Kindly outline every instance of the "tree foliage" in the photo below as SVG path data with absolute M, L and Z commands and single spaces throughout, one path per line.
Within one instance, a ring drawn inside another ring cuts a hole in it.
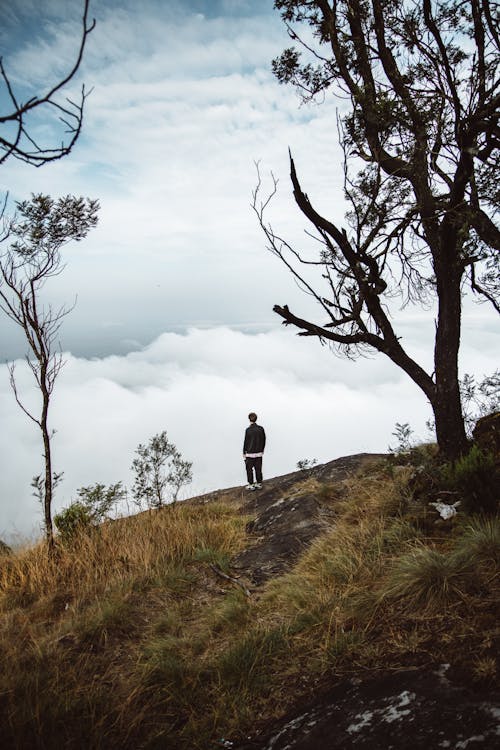
M 89 0 L 84 0 L 80 41 L 73 66 L 61 80 L 51 85 L 43 92 L 30 98 L 26 101 L 21 101 L 7 72 L 3 58 L 0 56 L 0 165 L 11 156 L 34 166 L 40 166 L 48 162 L 56 160 L 70 153 L 80 134 L 83 121 L 84 106 L 88 94 L 82 85 L 79 100 L 75 101 L 68 97 L 61 99 L 60 94 L 69 84 L 79 69 L 82 60 L 87 38 L 95 26 L 95 20 L 89 21 Z M 49 122 L 52 115 L 56 115 L 60 122 L 61 140 L 58 133 L 55 137 L 59 142 L 55 145 L 49 145 L 40 141 L 39 137 L 35 134 L 34 116 L 42 114 L 46 122 Z
M 192 462 L 184 460 L 175 445 L 168 440 L 167 433 L 164 431 L 152 437 L 147 445 L 140 444 L 136 450 L 137 457 L 133 462 L 131 467 L 135 474 L 134 489 L 134 494 L 139 504 L 144 500 L 149 508 L 160 507 L 170 500 L 175 503 L 181 487 L 192 482 Z
M 34 479 L 33 485 L 43 505 L 45 530 L 49 545 L 53 544 L 53 532 L 51 510 L 53 491 L 58 475 L 52 470 L 51 441 L 52 434 L 48 424 L 48 411 L 56 380 L 63 364 L 58 338 L 59 330 L 63 320 L 71 309 L 64 306 L 57 308 L 41 301 L 41 292 L 47 281 L 61 273 L 64 268 L 60 249 L 70 240 L 82 240 L 97 223 L 98 201 L 70 196 L 54 200 L 49 195 L 32 195 L 31 201 L 17 202 L 17 213 L 13 220 L 7 223 L 2 241 L 12 240 L 9 247 L 0 256 L 0 309 L 23 331 L 28 349 L 26 360 L 41 396 L 41 407 L 38 415 L 26 407 L 18 391 L 15 376 L 15 363 L 9 365 L 10 381 L 17 403 L 26 415 L 40 428 L 43 440 L 45 472 Z
M 283 321 L 300 329 L 300 334 L 328 341 L 350 357 L 374 349 L 386 355 L 419 385 L 433 408 L 438 442 L 444 454 L 451 458 L 464 452 L 467 444 L 460 401 L 458 363 L 463 295 L 467 285 L 477 299 L 488 301 L 499 311 L 500 232 L 495 222 L 499 206 L 498 170 L 500 147 L 499 107 L 500 101 L 498 5 L 485 0 L 455 0 L 434 4 L 427 0 L 381 0 L 315 1 L 275 0 L 275 7 L 280 11 L 293 41 L 303 48 L 289 47 L 272 64 L 279 82 L 295 86 L 305 101 L 332 93 L 339 101 L 338 127 L 344 155 L 344 188 L 349 207 L 345 227 L 319 213 L 301 186 L 293 159 L 290 168 L 295 201 L 306 218 L 311 222 L 320 241 L 319 252 L 299 251 L 274 232 L 264 217 L 270 198 L 261 199 L 260 174 L 253 205 L 272 249 L 321 308 L 321 320 L 304 320 L 284 305 L 273 308 Z M 429 373 L 409 354 L 395 330 L 389 310 L 395 303 L 437 307 L 433 373 Z M 312 43 L 299 35 L 303 23 L 313 31 Z M 315 281 L 311 281 L 310 270 L 319 270 Z
M 463 406 L 465 424 L 468 437 L 472 436 L 473 430 L 478 419 L 493 413 L 500 411 L 500 370 L 496 370 L 493 374 L 484 377 L 481 381 L 477 382 L 474 376 L 466 373 L 460 381 L 460 389 Z

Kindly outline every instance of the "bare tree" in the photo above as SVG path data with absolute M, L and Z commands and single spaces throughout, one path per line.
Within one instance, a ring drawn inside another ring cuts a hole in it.
M 438 446 L 447 458 L 454 459 L 468 448 L 460 397 L 458 366 L 463 295 L 467 284 L 475 297 L 490 302 L 499 313 L 500 232 L 495 222 L 500 202 L 498 175 L 500 147 L 500 47 L 498 5 L 487 0 L 452 0 L 443 4 L 426 0 L 307 0 L 274 0 L 292 37 L 303 49 L 288 48 L 272 64 L 279 82 L 296 86 L 305 101 L 330 92 L 343 100 L 338 126 L 344 155 L 344 187 L 350 209 L 346 216 L 347 229 L 318 212 L 300 184 L 294 162 L 290 156 L 292 189 L 299 209 L 311 223 L 320 246 L 311 254 L 293 247 L 270 227 L 265 214 L 277 182 L 267 197 L 262 197 L 260 174 L 252 202 L 271 249 L 319 305 L 321 319 L 308 321 L 284 305 L 275 305 L 274 311 L 304 336 L 314 336 L 352 357 L 373 349 L 386 355 L 420 387 L 433 408 Z M 393 325 L 390 310 L 397 298 L 402 304 L 437 305 L 433 374 L 428 372 L 408 353 Z M 298 36 L 301 22 L 313 29 L 313 43 Z
M 56 200 L 44 195 L 34 195 L 31 200 L 17 203 L 18 216 L 6 227 L 3 240 L 13 239 L 7 251 L 0 256 L 0 309 L 15 323 L 22 328 L 28 347 L 26 359 L 41 395 L 41 411 L 36 416 L 21 399 L 16 383 L 14 362 L 9 365 L 10 381 L 17 403 L 23 411 L 41 430 L 43 443 L 45 468 L 44 476 L 37 477 L 35 487 L 43 504 L 45 533 L 49 546 L 53 545 L 52 507 L 53 489 L 60 476 L 52 470 L 51 433 L 48 422 L 49 405 L 56 379 L 63 365 L 63 360 L 58 339 L 58 333 L 63 320 L 72 308 L 64 306 L 56 308 L 41 301 L 40 294 L 47 280 L 59 275 L 64 268 L 60 252 L 62 246 L 71 240 L 82 240 L 97 223 L 98 201 L 70 196 Z
M 5 67 L 2 56 L 0 61 L 0 164 L 4 162 L 11 156 L 35 166 L 40 166 L 48 162 L 56 160 L 70 153 L 81 131 L 85 101 L 88 95 L 83 84 L 78 102 L 67 97 L 61 100 L 58 96 L 73 78 L 78 70 L 82 60 L 87 38 L 95 26 L 95 20 L 89 21 L 89 0 L 84 0 L 81 37 L 74 64 L 62 80 L 48 87 L 46 91 L 25 101 L 20 101 Z M 42 145 L 33 133 L 32 124 L 32 115 L 44 111 L 49 115 L 54 111 L 65 129 L 65 137 L 61 143 L 55 146 Z

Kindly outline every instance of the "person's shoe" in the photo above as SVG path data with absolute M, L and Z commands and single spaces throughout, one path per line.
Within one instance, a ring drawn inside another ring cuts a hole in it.
M 254 491 L 256 489 L 256 485 L 252 484 L 248 484 L 245 489 L 249 491 Z
M 253 487 L 255 490 L 262 489 L 262 484 L 260 483 L 256 483 Z

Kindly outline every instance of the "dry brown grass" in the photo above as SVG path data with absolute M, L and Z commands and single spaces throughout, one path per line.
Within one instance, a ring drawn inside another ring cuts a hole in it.
M 161 512 L 150 512 L 104 524 L 98 529 L 77 535 L 70 544 L 59 546 L 52 557 L 47 555 L 44 545 L 38 545 L 4 561 L 0 568 L 0 609 L 10 609 L 16 601 L 21 606 L 48 596 L 52 597 L 56 591 L 59 598 L 63 595 L 69 600 L 92 596 L 103 590 L 113 581 L 113 585 L 131 578 L 152 577 L 161 573 L 170 565 L 197 554 L 216 550 L 221 555 L 232 553 L 244 539 L 244 519 L 238 517 L 230 507 L 218 504 L 202 507 L 179 505 L 164 508 Z

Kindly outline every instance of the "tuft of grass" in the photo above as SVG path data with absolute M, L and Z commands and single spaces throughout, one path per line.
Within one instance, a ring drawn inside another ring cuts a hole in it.
M 96 602 L 91 606 L 86 608 L 82 614 L 77 616 L 70 631 L 75 634 L 79 644 L 90 645 L 97 648 L 104 646 L 110 637 L 121 638 L 131 635 L 135 631 L 134 612 L 134 607 L 128 593 L 117 591 Z
M 469 560 L 477 565 L 486 566 L 490 566 L 493 570 L 500 565 L 500 521 L 499 517 L 474 517 L 469 520 L 455 544 L 456 553 L 463 558 Z
M 457 600 L 463 599 L 468 589 L 468 573 L 470 569 L 469 563 L 460 556 L 448 554 L 426 546 L 418 546 L 396 560 L 390 576 L 382 591 L 382 598 L 402 600 L 408 610 L 415 611 L 421 610 L 428 611 L 436 611 Z
M 225 688 L 230 690 L 235 689 L 243 692 L 248 695 L 259 690 L 264 690 L 272 684 L 271 677 L 273 673 L 273 667 L 277 658 L 282 658 L 288 649 L 287 641 L 282 630 L 278 628 L 268 629 L 257 629 L 225 651 L 219 658 L 216 667 L 221 681 Z
M 214 613 L 214 619 L 212 629 L 213 633 L 236 628 L 241 629 L 247 624 L 251 614 L 251 606 L 248 598 L 241 589 L 235 589 L 227 593 L 222 604 L 217 607 Z
M 473 679 L 477 682 L 493 684 L 497 677 L 497 660 L 493 657 L 482 657 L 484 658 L 479 658 L 474 661 L 472 671 Z
M 230 562 L 231 557 L 228 551 L 219 549 L 212 547 L 200 546 L 193 551 L 192 558 L 194 562 L 207 562 L 215 565 L 220 568 L 224 572 L 229 572 Z

